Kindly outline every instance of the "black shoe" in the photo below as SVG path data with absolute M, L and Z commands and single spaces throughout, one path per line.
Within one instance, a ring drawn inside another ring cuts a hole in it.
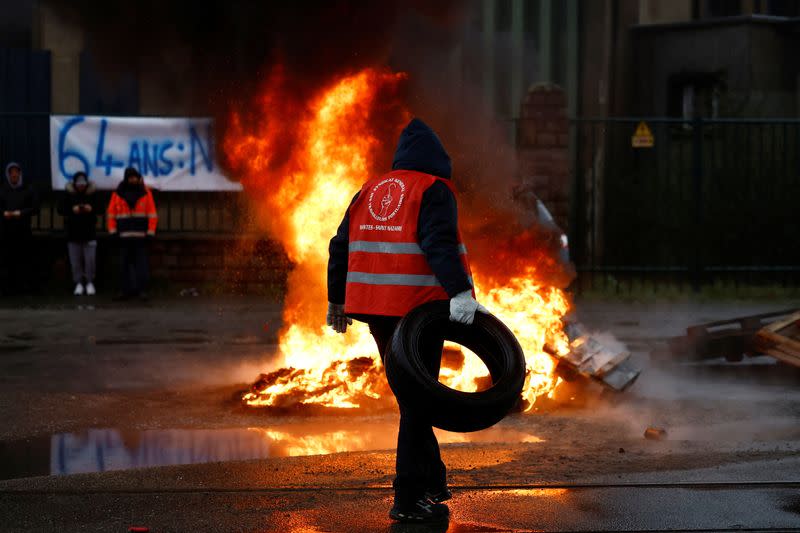
M 122 302 L 127 301 L 131 299 L 131 295 L 124 293 L 122 293 L 117 295 L 112 298 L 112 301 L 117 302 Z
M 446 486 L 438 489 L 428 489 L 425 494 L 425 497 L 434 503 L 438 504 L 451 499 L 453 494 L 451 492 Z
M 138 294 L 138 298 L 140 302 L 149 302 L 150 300 L 149 296 L 147 295 L 148 294 L 143 292 Z
M 449 510 L 446 505 L 438 503 L 434 503 L 423 497 L 406 505 L 396 502 L 389 513 L 391 519 L 401 522 L 436 522 L 446 520 L 449 516 Z

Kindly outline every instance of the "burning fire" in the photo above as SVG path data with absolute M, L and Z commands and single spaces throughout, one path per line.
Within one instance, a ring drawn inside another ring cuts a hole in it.
M 327 246 L 354 194 L 374 172 L 383 172 L 381 161 L 410 117 L 398 94 L 406 75 L 373 69 L 367 69 L 336 81 L 307 102 L 293 103 L 282 72 L 277 71 L 264 90 L 256 109 L 246 115 L 234 112 L 222 143 L 226 158 L 256 202 L 258 221 L 283 245 L 295 266 L 289 275 L 280 342 L 281 368 L 262 376 L 242 399 L 249 405 L 286 407 L 302 403 L 341 408 L 357 408 L 365 405 L 393 402 L 373 340 L 364 324 L 355 322 L 343 336 L 325 326 Z M 529 373 L 523 395 L 529 410 L 539 396 L 551 393 L 557 385 L 554 360 L 541 349 L 546 343 L 565 354 L 568 344 L 560 319 L 570 309 L 566 294 L 537 280 L 536 264 L 519 257 L 514 263 L 523 265 L 509 277 L 509 263 L 471 256 L 479 300 L 511 328 L 525 351 Z M 455 367 L 444 364 L 440 378 L 447 386 L 474 392 L 486 381 L 487 369 L 476 357 L 463 357 Z M 470 232 L 465 230 L 465 242 L 470 246 Z M 462 218 L 470 216 L 470 212 L 462 211 Z

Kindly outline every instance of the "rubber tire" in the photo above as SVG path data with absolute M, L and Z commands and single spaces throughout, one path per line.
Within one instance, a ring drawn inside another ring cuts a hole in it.
M 452 432 L 470 432 L 488 428 L 501 420 L 519 401 L 526 377 L 526 364 L 523 351 L 513 333 L 497 317 L 477 311 L 472 326 L 449 321 L 449 299 L 424 304 L 410 311 L 398 324 L 386 354 L 384 364 L 389 384 L 399 403 L 406 409 L 425 413 L 430 418 L 433 426 Z M 438 376 L 431 376 L 424 366 L 420 356 L 420 346 L 432 335 L 439 334 L 448 340 L 469 348 L 482 360 L 489 370 L 493 385 L 486 390 L 470 393 L 448 388 L 437 380 Z

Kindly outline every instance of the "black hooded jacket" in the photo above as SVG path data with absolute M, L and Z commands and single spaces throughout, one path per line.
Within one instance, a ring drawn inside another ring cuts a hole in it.
M 85 191 L 79 192 L 71 181 L 65 188 L 66 193 L 58 205 L 58 213 L 65 217 L 67 240 L 71 242 L 87 242 L 96 240 L 96 229 L 98 209 L 99 206 L 96 197 L 94 184 L 89 181 Z M 85 204 L 90 205 L 92 209 L 88 212 L 73 213 L 73 206 Z
M 0 237 L 7 239 L 26 238 L 31 236 L 31 228 L 32 218 L 38 214 L 39 208 L 39 199 L 35 188 L 20 176 L 20 183 L 16 186 L 10 185 L 9 171 L 13 166 L 20 167 L 15 163 L 9 163 L 5 170 L 6 178 L 0 185 Z M 6 211 L 20 211 L 21 216 L 17 218 L 5 218 L 3 214 Z
M 418 242 L 430 267 L 450 298 L 473 287 L 460 260 L 458 244 L 457 206 L 455 196 L 445 184 L 437 181 L 423 193 L 418 222 Z M 423 122 L 415 117 L 401 133 L 392 166 L 392 170 L 410 170 L 422 172 L 446 179 L 451 179 L 451 164 L 449 156 L 434 131 Z M 328 299 L 330 303 L 344 304 L 348 258 L 349 232 L 349 207 L 335 235 L 331 240 L 329 246 L 328 281 Z M 351 202 L 358 198 L 357 193 Z

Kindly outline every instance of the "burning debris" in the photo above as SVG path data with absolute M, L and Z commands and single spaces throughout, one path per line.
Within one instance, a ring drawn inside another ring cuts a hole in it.
M 619 392 L 623 391 L 633 384 L 642 370 L 637 368 L 630 359 L 632 354 L 621 346 L 613 346 L 597 336 L 588 332 L 582 324 L 575 322 L 568 323 L 565 328 L 570 341 L 568 354 L 562 355 L 546 346 L 545 350 L 559 360 L 557 372 L 569 382 L 578 375 L 597 381 L 609 389 Z
M 250 406 L 269 406 L 279 408 L 285 408 L 300 404 L 308 405 L 313 404 L 341 408 L 358 408 L 366 405 L 379 404 L 381 399 L 392 399 L 388 385 L 383 377 L 383 368 L 371 357 L 357 357 L 346 361 L 335 361 L 321 372 L 310 369 L 282 368 L 267 374 L 261 374 L 258 380 L 251 386 L 251 390 L 243 396 L 243 400 Z
M 322 90 L 301 108 L 281 109 L 281 99 L 287 84 L 278 68 L 249 115 L 232 114 L 222 142 L 228 163 L 255 200 L 257 222 L 282 243 L 295 267 L 290 274 L 284 309 L 284 327 L 279 336 L 280 368 L 260 376 L 243 399 L 247 405 L 282 407 L 297 405 L 356 408 L 379 404 L 381 398 L 391 398 L 373 340 L 365 325 L 356 323 L 342 336 L 325 327 L 327 244 L 353 195 L 368 177 L 385 166 L 391 145 L 383 140 L 394 138 L 411 116 L 400 97 L 406 75 L 372 68 L 342 78 Z M 519 210 L 502 201 L 497 208 L 488 194 L 477 193 L 457 177 L 454 185 L 464 188 L 464 206 L 459 212 L 464 224 L 465 239 L 473 254 L 473 276 L 480 301 L 514 332 L 525 352 L 528 372 L 521 400 L 526 411 L 531 409 L 539 396 L 552 396 L 561 380 L 556 371 L 558 365 L 594 379 L 615 390 L 624 390 L 639 374 L 630 364 L 628 351 L 615 351 L 584 332 L 568 338 L 563 319 L 571 309 L 570 297 L 561 289 L 571 277 L 568 263 L 559 257 L 566 248 L 566 238 L 544 239 L 541 235 L 554 232 L 544 224 L 523 225 L 519 220 Z M 490 383 L 487 370 L 477 357 L 465 357 L 458 347 L 449 347 L 439 378 L 449 387 L 468 392 L 480 390 Z M 292 138 L 291 149 L 286 150 L 286 137 Z

